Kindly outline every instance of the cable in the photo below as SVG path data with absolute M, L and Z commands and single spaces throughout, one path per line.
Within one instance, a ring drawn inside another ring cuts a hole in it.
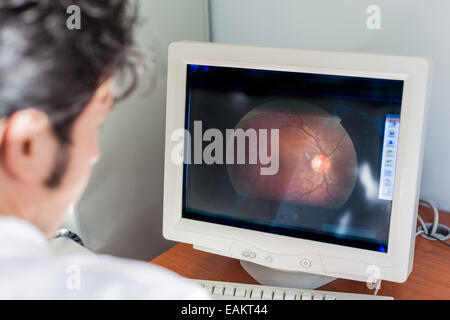
M 425 238 L 431 240 L 435 240 L 449 247 L 450 247 L 450 244 L 444 241 L 450 237 L 450 229 L 446 226 L 439 223 L 439 212 L 437 208 L 433 202 L 424 199 L 420 199 L 418 202 L 425 205 L 432 209 L 434 214 L 434 219 L 432 223 L 425 223 L 423 219 L 418 214 L 417 218 L 420 224 L 416 233 L 416 236 L 420 235 Z
M 374 295 L 377 295 L 379 290 L 380 289 L 382 280 L 380 279 L 378 280 L 377 281 L 374 293 Z
M 433 211 L 434 215 L 434 218 L 432 228 L 430 232 L 428 233 L 432 234 L 435 234 L 438 226 L 439 220 L 439 212 L 437 208 L 433 202 L 427 200 L 421 199 L 420 198 L 419 203 L 425 204 L 430 207 Z M 425 229 L 426 231 L 426 228 Z
M 421 225 L 422 229 L 418 231 L 417 231 L 416 235 L 422 234 L 425 233 L 425 230 L 429 230 L 428 229 L 425 224 L 423 220 L 420 216 L 419 214 L 417 217 L 417 218 L 419 222 Z
M 84 247 L 85 246 L 83 241 L 82 240 L 78 235 L 71 231 L 67 229 L 62 229 L 58 230 L 55 236 L 55 238 L 68 238 L 76 242 L 82 246 Z
M 450 247 L 450 244 L 432 235 L 428 234 L 428 236 L 436 240 L 449 247 Z

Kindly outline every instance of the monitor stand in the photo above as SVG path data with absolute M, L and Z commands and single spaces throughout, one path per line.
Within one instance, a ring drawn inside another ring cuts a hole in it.
M 278 270 L 263 266 L 250 262 L 241 260 L 240 262 L 243 268 L 258 282 L 262 285 L 293 288 L 306 289 L 316 289 L 336 279 L 336 278 L 325 276 L 301 272 L 293 272 Z

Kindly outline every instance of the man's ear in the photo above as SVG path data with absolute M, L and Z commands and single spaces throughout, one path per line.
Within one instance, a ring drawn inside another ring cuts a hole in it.
M 4 118 L 0 118 L 0 153 L 2 149 L 2 147 L 3 139 L 4 135 L 6 119 Z
M 16 111 L 5 121 L 2 145 L 1 164 L 8 175 L 14 179 L 23 182 L 37 182 L 41 183 L 47 176 L 51 170 L 54 156 L 57 145 L 57 141 L 52 132 L 50 122 L 48 116 L 43 112 L 34 108 L 30 108 L 22 110 Z

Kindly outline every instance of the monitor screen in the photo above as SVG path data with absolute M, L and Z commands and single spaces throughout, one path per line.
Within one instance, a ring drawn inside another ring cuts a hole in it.
M 187 69 L 185 126 L 186 134 L 184 159 L 183 218 L 305 239 L 383 252 L 387 252 L 396 162 L 400 115 L 403 91 L 403 80 L 398 80 L 297 72 L 199 65 L 188 64 Z

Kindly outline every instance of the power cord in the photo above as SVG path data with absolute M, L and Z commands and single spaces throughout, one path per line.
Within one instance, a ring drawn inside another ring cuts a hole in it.
M 444 241 L 450 239 L 450 229 L 447 225 L 439 224 L 439 212 L 437 208 L 433 202 L 428 200 L 420 199 L 419 203 L 428 207 L 432 209 L 434 214 L 434 219 L 432 223 L 425 223 L 423 219 L 418 214 L 418 220 L 420 224 L 417 230 L 416 235 L 417 236 L 419 235 L 427 239 L 432 240 L 438 241 L 450 248 L 450 244 Z M 381 286 L 381 279 L 379 279 L 376 284 L 376 286 L 373 295 L 377 295 L 379 290 Z
M 68 238 L 76 242 L 82 246 L 84 247 L 85 246 L 83 241 L 82 240 L 78 235 L 71 231 L 67 229 L 62 229 L 58 230 L 55 236 L 55 238 Z
M 378 279 L 376 285 L 374 292 L 373 296 L 374 295 L 377 295 L 379 290 L 380 289 L 382 280 L 380 279 Z
M 432 209 L 434 214 L 434 219 L 432 223 L 425 223 L 423 219 L 418 214 L 418 220 L 420 224 L 417 229 L 416 236 L 420 235 L 421 236 L 429 240 L 437 241 L 449 247 L 450 247 L 450 244 L 445 241 L 450 239 L 450 229 L 447 225 L 439 224 L 439 212 L 436 206 L 433 202 L 428 200 L 420 199 L 419 203 L 428 207 Z

